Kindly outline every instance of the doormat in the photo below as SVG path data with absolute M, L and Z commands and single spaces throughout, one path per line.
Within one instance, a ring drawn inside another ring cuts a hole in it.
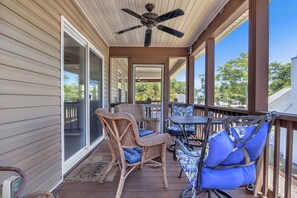
M 68 183 L 73 182 L 97 182 L 101 179 L 102 175 L 108 167 L 109 164 L 111 160 L 111 155 L 108 153 L 99 153 L 95 151 L 83 161 L 73 170 L 71 172 L 64 180 L 64 182 Z M 109 173 L 105 179 L 105 181 L 113 181 L 115 175 L 117 171 L 117 166 L 114 166 Z

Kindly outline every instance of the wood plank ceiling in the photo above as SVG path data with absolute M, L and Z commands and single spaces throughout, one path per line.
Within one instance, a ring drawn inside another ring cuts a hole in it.
M 187 47 L 193 44 L 193 43 L 198 36 L 221 10 L 228 1 L 229 0 L 99 0 L 76 0 L 77 5 L 79 6 L 85 15 L 91 22 L 100 35 L 103 37 L 109 46 L 133 46 L 142 47 L 144 44 L 144 35 L 146 28 L 145 26 L 116 36 L 112 33 L 137 25 L 141 25 L 140 20 L 122 11 L 121 8 L 127 8 L 141 15 L 146 12 L 145 5 L 148 3 L 152 3 L 156 6 L 154 12 L 159 15 L 160 15 L 178 8 L 182 9 L 185 14 L 179 17 L 163 22 L 162 25 L 168 26 L 185 33 L 181 39 L 161 31 L 154 27 L 153 30 L 151 47 Z

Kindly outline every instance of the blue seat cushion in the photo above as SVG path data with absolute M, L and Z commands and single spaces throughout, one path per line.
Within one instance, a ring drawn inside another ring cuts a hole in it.
M 244 167 L 216 170 L 208 168 L 202 168 L 202 173 L 201 188 L 208 189 L 213 189 L 228 190 L 240 187 L 241 186 L 254 183 L 256 179 L 256 166 L 257 165 L 254 164 Z M 197 178 L 200 156 L 201 154 L 201 150 L 195 150 L 190 152 L 197 157 L 187 156 L 182 150 L 178 149 L 176 151 L 176 156 L 180 165 L 184 172 L 190 183 L 193 187 L 197 187 Z
M 202 173 L 201 188 L 208 189 L 212 189 L 229 190 L 237 188 L 245 185 L 252 184 L 255 182 L 256 178 L 256 166 L 255 164 L 251 164 L 251 165 L 243 167 L 225 169 L 219 170 L 215 170 L 207 168 L 202 168 Z
M 178 126 L 180 125 L 175 125 L 167 127 L 167 131 L 172 134 L 175 135 L 181 135 L 184 133 L 180 130 L 182 129 Z M 186 125 L 185 128 L 186 133 L 189 134 L 193 134 L 195 133 L 195 129 L 194 125 Z
M 142 150 L 141 147 L 138 147 L 134 148 L 124 148 L 124 150 L 123 148 L 125 157 L 126 161 L 130 164 L 133 164 L 137 162 L 141 161 Z
M 154 133 L 154 131 L 153 130 L 145 129 L 139 129 L 139 133 L 140 137 L 146 136 Z

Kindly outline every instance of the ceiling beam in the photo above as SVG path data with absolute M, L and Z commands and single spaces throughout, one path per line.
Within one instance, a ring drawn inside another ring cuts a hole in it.
M 214 38 L 215 36 L 214 34 L 217 29 L 237 10 L 246 0 L 230 0 L 224 7 L 221 12 L 219 12 L 215 18 L 213 20 L 207 27 L 199 36 L 194 42 L 191 47 L 192 47 L 192 54 L 190 54 L 195 56 L 197 52 L 197 49 L 209 38 Z
M 170 77 L 177 72 L 180 68 L 180 67 L 184 65 L 186 61 L 186 59 L 179 59 L 171 69 L 169 72 L 169 75 Z
M 149 48 L 141 47 L 110 47 L 109 50 L 109 56 L 112 57 L 187 57 L 188 55 L 188 49 L 184 47 L 147 47 Z

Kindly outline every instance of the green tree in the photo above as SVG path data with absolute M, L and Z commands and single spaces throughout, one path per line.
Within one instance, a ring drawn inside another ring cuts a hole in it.
M 238 58 L 233 59 L 229 61 L 223 66 L 219 66 L 217 72 L 218 70 L 218 74 L 215 77 L 217 81 L 216 92 L 215 96 L 217 101 L 223 101 L 229 103 L 233 101 L 238 101 L 243 104 L 245 104 L 247 94 L 248 74 L 248 57 L 246 53 L 241 53 Z
M 223 66 L 218 66 L 218 73 L 215 78 L 217 82 L 215 91 L 216 101 L 221 101 L 229 103 L 233 101 L 238 101 L 243 104 L 245 104 L 247 94 L 248 78 L 248 55 L 245 53 L 241 53 L 238 58 L 233 59 L 229 61 Z M 270 63 L 269 68 L 269 95 L 271 95 L 282 89 L 286 87 L 290 87 L 291 83 L 291 67 L 292 67 L 291 63 L 283 64 L 275 61 L 275 62 Z
M 177 81 L 175 78 L 170 80 L 170 100 L 173 101 L 175 97 L 176 98 L 178 94 L 185 94 L 186 86 L 185 82 L 181 81 Z
M 291 83 L 291 69 L 292 65 L 291 63 L 283 64 L 280 63 L 275 61 L 275 62 L 270 63 L 269 70 L 270 71 L 269 76 L 269 80 L 270 84 L 269 89 L 269 95 L 271 95 L 282 89 L 286 87 L 290 87 Z

